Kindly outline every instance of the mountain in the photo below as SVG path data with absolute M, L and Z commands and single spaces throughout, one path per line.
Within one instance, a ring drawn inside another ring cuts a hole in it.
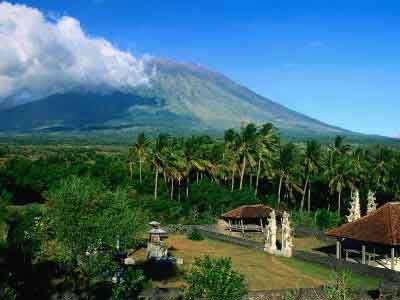
M 341 134 L 352 135 L 352 132 L 326 124 L 289 109 L 273 101 L 261 96 L 238 84 L 221 74 L 193 64 L 180 63 L 169 60 L 152 60 L 147 64 L 148 72 L 153 74 L 150 85 L 127 91 L 117 91 L 105 93 L 78 91 L 56 95 L 17 106 L 10 107 L 10 103 L 0 109 L 0 132 L 46 132 L 59 131 L 63 132 L 116 131 L 148 130 L 189 133 L 202 131 L 219 132 L 231 127 L 238 127 L 247 122 L 263 123 L 271 122 L 283 132 L 291 136 L 331 136 Z

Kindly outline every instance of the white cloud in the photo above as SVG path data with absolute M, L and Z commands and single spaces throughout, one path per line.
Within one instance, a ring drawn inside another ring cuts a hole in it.
M 8 98 L 20 103 L 29 101 L 53 94 L 76 89 L 101 90 L 117 89 L 122 90 L 130 89 L 143 84 L 148 84 L 149 78 L 145 70 L 146 59 L 138 59 L 128 52 L 121 51 L 105 39 L 90 37 L 83 31 L 78 20 L 71 17 L 51 18 L 46 17 L 41 11 L 24 5 L 14 5 L 7 2 L 0 2 L 0 103 Z

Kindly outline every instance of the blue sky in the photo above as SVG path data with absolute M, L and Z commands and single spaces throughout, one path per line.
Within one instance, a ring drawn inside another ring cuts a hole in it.
M 400 58 L 400 1 L 349 0 L 345 1 L 232 1 L 182 1 L 84 0 L 64 1 L 44 0 L 40 1 L 9 1 L 35 7 L 52 16 L 58 17 L 67 15 L 78 19 L 86 33 L 93 36 L 102 36 L 124 50 L 132 51 L 136 55 L 147 54 L 197 63 L 223 73 L 260 94 L 296 110 L 331 124 L 361 132 L 393 136 L 400 135 Z

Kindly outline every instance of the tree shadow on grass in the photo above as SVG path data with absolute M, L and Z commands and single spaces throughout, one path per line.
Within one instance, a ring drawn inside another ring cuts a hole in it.
M 182 275 L 177 267 L 175 262 L 171 260 L 166 259 L 162 260 L 149 259 L 137 265 L 136 267 L 144 272 L 144 275 L 149 279 L 158 281 L 162 281 L 170 279 L 175 278 L 180 275 Z
M 328 256 L 336 255 L 336 245 L 328 245 L 330 246 L 325 246 L 312 249 L 314 251 L 319 252 L 323 254 L 330 255 Z

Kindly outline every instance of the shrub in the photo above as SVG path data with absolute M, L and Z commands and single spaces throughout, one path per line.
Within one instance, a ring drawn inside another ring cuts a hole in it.
M 331 212 L 325 209 L 319 209 L 313 213 L 294 211 L 292 213 L 293 221 L 296 226 L 301 225 L 312 228 L 316 228 L 321 230 L 325 230 L 331 228 L 336 227 L 341 224 L 341 219 L 336 212 Z
M 320 229 L 326 229 L 336 227 L 341 223 L 340 217 L 335 212 L 331 212 L 327 210 L 323 209 L 318 209 L 315 213 L 314 217 L 316 226 Z
M 147 284 L 145 277 L 142 271 L 136 270 L 126 270 L 124 274 L 123 279 L 118 283 L 114 283 L 112 289 L 112 295 L 111 299 L 114 300 L 135 299 L 139 293 Z
M 0 299 L 5 300 L 15 300 L 17 296 L 17 294 L 15 290 L 6 282 L 0 284 Z
M 355 294 L 354 290 L 352 289 L 350 285 L 351 273 L 347 272 L 343 272 L 339 274 L 338 274 L 336 279 L 333 285 L 324 289 L 326 300 L 353 300 L 358 299 Z
M 306 227 L 315 228 L 317 227 L 315 223 L 315 221 L 314 214 L 312 213 L 296 211 L 293 211 L 292 214 L 293 222 L 295 226 L 301 225 Z
M 202 235 L 197 229 L 193 229 L 193 230 L 189 232 L 188 237 L 190 240 L 195 241 L 199 241 L 204 240 L 204 237 Z
M 232 263 L 230 258 L 225 258 L 213 259 L 207 256 L 203 258 L 196 258 L 189 275 L 185 276 L 185 281 L 187 285 L 185 292 L 185 300 L 241 300 L 247 292 L 243 275 L 237 272 L 232 269 Z

